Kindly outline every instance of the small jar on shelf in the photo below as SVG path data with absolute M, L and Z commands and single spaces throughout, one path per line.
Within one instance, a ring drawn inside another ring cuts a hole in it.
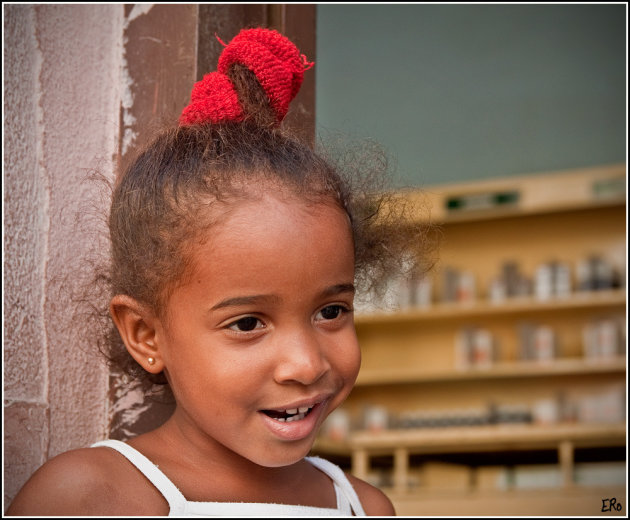
M 619 288 L 623 285 L 620 273 L 610 261 L 598 254 L 594 254 L 586 258 L 580 260 L 577 264 L 576 274 L 577 278 L 577 289 L 580 291 L 590 291 L 607 290 Z
M 498 342 L 492 333 L 486 329 L 475 327 L 466 327 L 461 329 L 457 334 L 455 342 L 455 365 L 457 369 L 484 368 L 489 368 L 496 362 L 498 355 Z
M 477 297 L 476 284 L 476 277 L 471 271 L 465 270 L 461 270 L 450 266 L 445 268 L 443 275 L 442 302 L 447 303 L 470 303 L 476 301 Z
M 590 361 L 603 361 L 616 358 L 625 354 L 625 319 L 621 316 L 596 319 L 589 322 L 584 326 L 582 335 L 583 345 L 583 352 L 584 358 Z
M 500 273 L 491 279 L 488 285 L 488 299 L 490 303 L 497 304 L 504 303 L 506 299 L 510 298 L 530 296 L 532 283 L 530 279 L 521 272 L 518 262 L 514 261 L 505 261 L 501 267 Z
M 551 362 L 557 358 L 559 349 L 557 336 L 554 330 L 550 327 L 546 325 L 541 325 L 528 322 L 522 322 L 519 326 L 519 334 L 520 338 L 519 351 L 519 358 L 523 361 L 537 361 L 543 363 L 547 363 Z
M 572 288 L 571 285 L 571 272 L 570 267 L 567 263 L 556 261 L 551 261 L 539 265 L 536 270 L 534 286 L 534 293 L 538 301 L 545 301 L 554 298 L 565 298 L 570 296 Z

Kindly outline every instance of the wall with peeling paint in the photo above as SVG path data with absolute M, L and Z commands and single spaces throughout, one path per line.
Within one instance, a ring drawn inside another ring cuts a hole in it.
M 67 450 L 87 446 L 99 438 L 110 437 L 124 440 L 159 426 L 172 413 L 173 403 L 146 399 L 137 386 L 114 371 L 109 372 L 94 343 L 94 328 L 84 321 L 85 306 L 76 302 L 92 279 L 91 264 L 104 264 L 108 251 L 105 225 L 109 199 L 99 183 L 89 180 L 91 170 L 111 182 L 116 170 L 123 169 L 156 128 L 175 122 L 189 99 L 191 86 L 215 65 L 222 47 L 214 37 L 215 32 L 230 40 L 242 27 L 258 24 L 277 27 L 297 42 L 313 60 L 315 47 L 314 6 L 147 4 L 38 5 L 4 4 L 5 110 L 5 228 L 4 457 L 5 509 L 31 474 L 48 459 Z M 299 118 L 290 113 L 296 129 L 312 137 L 314 108 L 314 73 L 308 76 L 295 103 Z
M 107 435 L 109 419 L 108 400 L 108 370 L 90 338 L 92 330 L 75 315 L 83 309 L 71 300 L 88 275 L 86 256 L 99 260 L 108 252 L 101 222 L 105 203 L 99 183 L 85 181 L 90 170 L 113 180 L 119 134 L 124 9 L 122 5 L 4 5 L 5 111 L 4 142 L 4 213 L 5 217 L 4 300 L 4 490 L 5 508 L 34 470 L 51 457 L 70 449 L 83 447 Z

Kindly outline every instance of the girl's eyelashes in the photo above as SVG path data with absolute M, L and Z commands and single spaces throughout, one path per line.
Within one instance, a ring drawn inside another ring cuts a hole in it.
M 224 328 L 237 333 L 246 333 L 255 332 L 265 328 L 265 324 L 257 317 L 251 315 L 247 316 L 244 316 L 228 323 Z M 330 322 L 340 318 L 347 313 L 351 312 L 352 310 L 351 306 L 340 304 L 332 304 L 324 307 L 318 311 L 315 317 L 316 321 Z
M 228 329 L 237 332 L 250 332 L 260 328 L 264 328 L 264 324 L 257 318 L 253 316 L 245 316 L 231 323 L 227 327 Z
M 317 313 L 316 318 L 318 320 L 323 320 L 328 321 L 336 319 L 345 314 L 353 310 L 345 305 L 335 304 L 333 305 L 329 305 L 323 308 Z

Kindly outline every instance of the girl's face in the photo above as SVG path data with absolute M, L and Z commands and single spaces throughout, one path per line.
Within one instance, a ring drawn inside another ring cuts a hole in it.
M 240 202 L 229 207 L 229 212 L 195 247 L 190 277 L 184 285 L 175 289 L 167 304 L 166 318 L 157 325 L 159 351 L 178 405 L 174 419 L 189 438 L 220 453 L 239 455 L 262 466 L 273 467 L 292 464 L 308 454 L 320 425 L 328 414 L 346 399 L 354 383 L 360 366 L 360 354 L 353 321 L 354 269 L 353 241 L 347 215 L 337 207 L 325 204 L 306 206 L 298 200 L 265 196 L 259 200 Z

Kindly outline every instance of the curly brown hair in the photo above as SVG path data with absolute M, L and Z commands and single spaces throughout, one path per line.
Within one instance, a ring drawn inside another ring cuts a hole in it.
M 415 271 L 427 269 L 430 245 L 426 225 L 410 225 L 406 217 L 404 203 L 383 190 L 387 164 L 384 153 L 370 153 L 365 147 L 357 161 L 357 155 L 328 158 L 275 124 L 275 118 L 255 75 L 237 63 L 228 71 L 248 118 L 242 122 L 180 126 L 164 130 L 142 151 L 119 179 L 112 196 L 109 226 L 111 244 L 110 295 L 125 294 L 148 306 L 158 315 L 163 312 L 170 293 L 189 273 L 191 250 L 196 239 L 216 224 L 206 209 L 216 201 L 236 201 L 249 195 L 242 188 L 244 183 L 287 188 L 306 203 L 331 202 L 344 210 L 350 218 L 354 242 L 357 289 L 363 293 L 378 289 L 386 277 L 404 267 Z M 140 379 L 146 390 L 154 384 L 167 384 L 163 374 L 154 376 L 144 371 L 127 352 L 117 330 L 110 320 L 109 329 L 100 348 L 110 362 L 132 377 Z

